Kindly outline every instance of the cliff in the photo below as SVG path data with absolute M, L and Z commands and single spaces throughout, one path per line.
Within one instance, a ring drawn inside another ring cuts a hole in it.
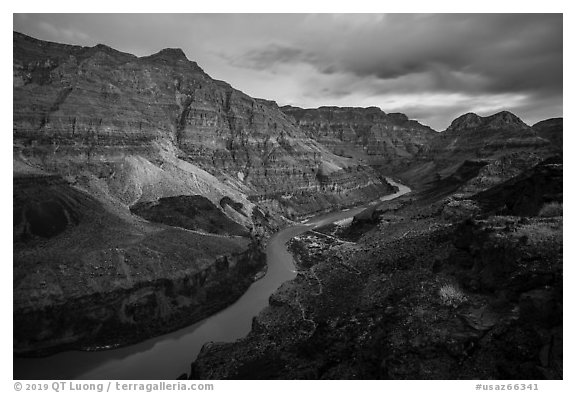
M 322 107 L 315 109 L 306 109 L 290 106 L 285 106 L 281 108 L 283 112 L 293 117 L 301 128 L 306 131 L 308 135 L 328 148 L 334 153 L 341 156 L 355 158 L 381 169 L 387 173 L 391 173 L 414 159 L 419 153 L 437 134 L 434 130 L 413 120 L 409 120 L 407 116 L 401 113 L 386 113 L 375 107 L 364 108 L 342 107 Z
M 346 171 L 352 167 L 357 174 L 353 188 L 366 188 L 371 197 L 377 196 L 372 190 L 382 184 L 370 168 L 359 164 L 353 160 L 335 156 L 307 135 L 271 101 L 254 99 L 225 83 L 211 78 L 179 49 L 165 49 L 153 55 L 139 58 L 102 45 L 87 48 L 43 42 L 14 32 L 14 134 L 15 155 L 24 157 L 28 164 L 81 181 L 83 175 L 97 177 L 106 183 L 111 194 L 128 205 L 178 195 L 207 194 L 215 204 L 225 195 L 244 204 L 250 213 L 252 205 L 245 200 L 247 196 L 270 196 L 273 200 L 288 192 L 300 191 L 329 194 L 340 200 L 341 191 L 350 187 Z M 190 181 L 191 166 L 206 171 L 217 179 L 199 190 L 196 181 Z M 310 204 L 312 211 L 330 207 L 327 203 L 321 206 Z M 334 175 L 327 178 L 329 184 L 319 178 L 325 174 Z

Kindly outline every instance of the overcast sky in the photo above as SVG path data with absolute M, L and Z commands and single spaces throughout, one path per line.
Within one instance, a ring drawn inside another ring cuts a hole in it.
M 140 56 L 152 54 L 166 47 L 181 47 L 190 60 L 194 60 L 213 78 L 224 80 L 251 96 L 275 100 L 280 105 L 289 104 L 304 107 L 316 107 L 326 105 L 351 106 L 377 106 L 386 112 L 402 112 L 438 130 L 444 130 L 455 117 L 467 112 L 489 115 L 501 110 L 510 110 L 529 124 L 548 118 L 562 116 L 562 14 L 443 14 L 439 15 L 391 14 L 142 14 L 14 14 L 14 30 L 45 40 L 89 46 L 100 43 Z

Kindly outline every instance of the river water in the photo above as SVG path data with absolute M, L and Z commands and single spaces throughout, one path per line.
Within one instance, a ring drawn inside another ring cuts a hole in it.
M 204 344 L 208 342 L 231 342 L 246 336 L 250 331 L 253 318 L 267 306 L 270 295 L 278 289 L 283 282 L 293 279 L 296 275 L 292 256 L 286 248 L 286 242 L 292 238 L 311 229 L 354 216 L 367 207 L 408 193 L 410 189 L 387 178 L 387 180 L 400 189 L 397 193 L 385 196 L 367 205 L 315 217 L 280 231 L 271 238 L 266 249 L 268 269 L 265 276 L 251 285 L 247 291 L 236 302 L 225 309 L 195 324 L 171 333 L 153 338 L 137 344 L 116 349 L 96 352 L 69 351 L 42 358 L 14 358 L 14 379 L 145 379 L 174 379 L 183 373 L 189 372 L 191 362 L 195 359 Z

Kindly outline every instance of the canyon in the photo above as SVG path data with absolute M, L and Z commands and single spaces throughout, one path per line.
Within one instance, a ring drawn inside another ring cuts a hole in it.
M 472 195 L 423 191 L 380 204 L 341 222 L 337 222 L 297 236 L 288 243 L 295 257 L 298 274 L 294 280 L 284 283 L 270 299 L 269 306 L 259 314 L 247 337 L 232 343 L 217 342 L 206 344 L 191 367 L 188 379 L 562 379 L 563 372 L 562 164 L 559 156 L 548 158 L 521 174 L 486 190 Z
M 225 83 L 211 78 L 195 63 L 188 60 L 180 49 L 167 49 L 141 59 L 102 45 L 88 48 L 40 41 L 14 32 L 14 125 L 13 129 L 14 193 L 14 292 L 15 354 L 43 353 L 69 348 L 99 348 L 125 344 L 195 322 L 234 301 L 265 267 L 263 246 L 270 234 L 295 218 L 368 202 L 395 190 L 369 166 L 335 155 L 307 136 L 271 101 L 253 99 Z
M 274 233 L 323 214 L 364 206 L 346 219 L 295 234 L 288 247 L 296 258 L 296 277 L 281 284 L 255 319 L 247 336 L 231 343 L 206 343 L 186 376 L 191 379 L 452 378 L 522 379 L 562 378 L 562 118 L 548 119 L 530 126 L 505 110 L 485 117 L 470 113 L 458 117 L 441 133 L 400 113 L 387 113 L 379 108 L 278 106 L 274 101 L 253 98 L 210 76 L 179 49 L 169 48 L 142 58 L 101 45 L 85 47 L 41 41 L 14 31 L 13 186 L 14 356 L 43 356 L 71 349 L 98 350 L 129 345 L 200 322 L 231 305 L 267 272 L 266 247 Z M 410 186 L 412 192 L 390 201 L 379 200 L 400 190 L 388 177 Z

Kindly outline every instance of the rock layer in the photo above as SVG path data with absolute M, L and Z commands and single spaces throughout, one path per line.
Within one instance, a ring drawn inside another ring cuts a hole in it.
M 437 134 L 434 130 L 413 120 L 409 120 L 407 116 L 401 113 L 385 113 L 380 109 L 375 107 L 363 108 L 339 107 L 322 107 L 315 109 L 306 109 L 290 106 L 280 108 L 287 114 L 292 116 L 300 127 L 306 131 L 308 135 L 327 147 L 333 152 L 341 156 L 358 158 L 373 166 L 380 167 L 387 173 L 391 173 L 411 161 Z

